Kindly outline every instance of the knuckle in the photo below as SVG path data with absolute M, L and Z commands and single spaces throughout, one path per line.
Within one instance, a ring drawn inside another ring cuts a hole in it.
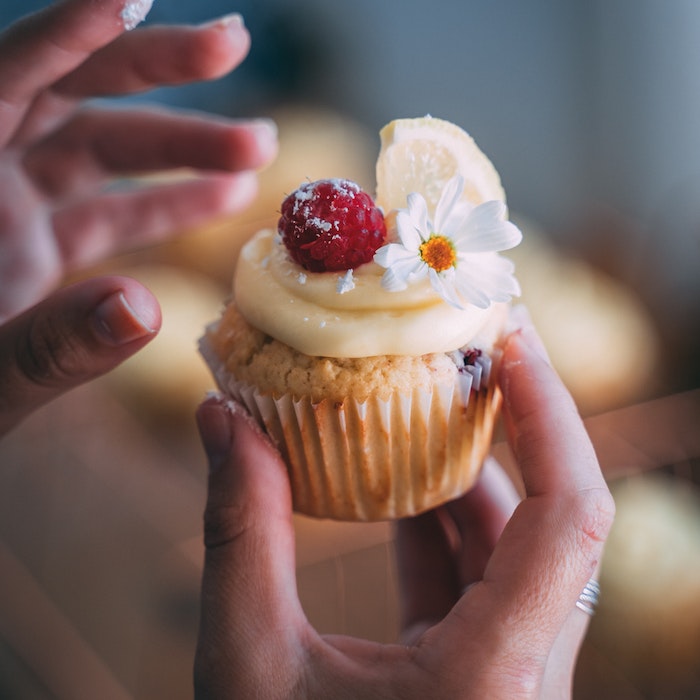
M 450 690 L 450 697 L 489 698 L 507 698 L 511 700 L 533 700 L 540 697 L 546 659 L 538 656 L 506 651 L 502 651 L 474 677 L 469 678 L 470 692 L 464 695 L 464 684 L 463 680 Z
M 32 317 L 25 333 L 21 335 L 15 349 L 16 364 L 21 374 L 33 384 L 49 387 L 64 384 L 83 377 L 85 362 L 85 353 L 76 336 L 72 335 L 64 325 L 57 322 L 52 316 Z
M 529 658 L 518 664 L 502 667 L 498 684 L 504 690 L 504 696 L 512 699 L 529 700 L 539 697 L 539 693 L 542 683 L 543 667 L 540 662 L 533 663 L 533 660 Z
M 578 491 L 569 506 L 572 523 L 578 535 L 580 549 L 585 552 L 597 551 L 606 539 L 614 521 L 615 505 L 612 495 L 606 487 L 598 487 Z
M 224 505 L 207 506 L 204 513 L 204 542 L 206 550 L 214 550 L 230 544 L 238 540 L 250 530 L 251 526 L 250 519 L 246 513 L 247 508 L 228 504 Z

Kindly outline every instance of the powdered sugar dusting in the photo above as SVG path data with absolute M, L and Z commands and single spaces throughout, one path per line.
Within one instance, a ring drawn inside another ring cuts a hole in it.
M 120 14 L 120 17 L 126 30 L 129 31 L 133 29 L 145 19 L 153 4 L 153 0 L 128 0 L 125 4 Z
M 337 285 L 336 290 L 338 294 L 343 294 L 348 292 L 355 288 L 355 283 L 352 269 L 348 269 L 344 276 L 339 277 Z
M 302 207 L 305 202 L 310 202 L 313 198 L 313 191 L 309 188 L 300 187 L 294 194 L 293 214 L 298 214 L 300 207 Z
M 316 228 L 321 231 L 325 232 L 329 232 L 333 228 L 333 224 L 318 217 L 310 217 L 308 220 L 308 224 Z

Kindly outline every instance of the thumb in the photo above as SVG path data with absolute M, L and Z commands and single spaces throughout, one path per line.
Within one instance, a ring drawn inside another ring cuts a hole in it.
M 205 564 L 202 583 L 202 605 L 199 638 L 195 666 L 195 681 L 198 691 L 207 697 L 227 696 L 226 690 L 235 687 L 242 697 L 247 697 L 245 690 L 257 690 L 259 698 L 269 696 L 260 690 L 284 677 L 293 687 L 296 679 L 295 648 L 306 621 L 296 592 L 293 521 L 290 488 L 285 466 L 276 450 L 241 406 L 224 398 L 212 396 L 199 407 L 197 418 L 210 467 L 205 515 Z
M 134 280 L 122 277 L 103 277 L 89 280 L 67 287 L 0 327 L 0 435 L 6 433 L 34 410 L 66 391 L 109 371 L 133 354 L 153 338 L 160 327 L 161 317 L 159 306 L 150 292 Z

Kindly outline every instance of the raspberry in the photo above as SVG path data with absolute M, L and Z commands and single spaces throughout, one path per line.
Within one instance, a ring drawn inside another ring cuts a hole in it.
M 305 183 L 286 198 L 282 204 L 278 230 L 293 260 L 311 272 L 338 271 L 353 269 L 371 260 L 386 238 L 386 227 L 382 211 L 374 203 L 371 197 L 355 183 L 343 178 Z
M 477 361 L 483 354 L 481 349 L 473 348 L 469 348 L 461 351 L 464 353 L 464 366 L 471 366 L 475 365 Z

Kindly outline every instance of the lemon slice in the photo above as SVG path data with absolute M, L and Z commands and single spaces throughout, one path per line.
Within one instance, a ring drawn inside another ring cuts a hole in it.
M 413 192 L 419 192 L 425 197 L 429 212 L 433 215 L 441 193 L 447 181 L 457 174 L 461 174 L 465 181 L 463 197 L 475 205 L 494 199 L 505 201 L 505 194 L 498 174 L 491 162 L 477 146 L 471 136 L 459 127 L 447 121 L 429 116 L 422 118 L 393 120 L 380 131 L 381 145 L 376 167 L 377 188 L 376 202 L 388 214 L 392 209 L 405 208 L 407 195 Z

